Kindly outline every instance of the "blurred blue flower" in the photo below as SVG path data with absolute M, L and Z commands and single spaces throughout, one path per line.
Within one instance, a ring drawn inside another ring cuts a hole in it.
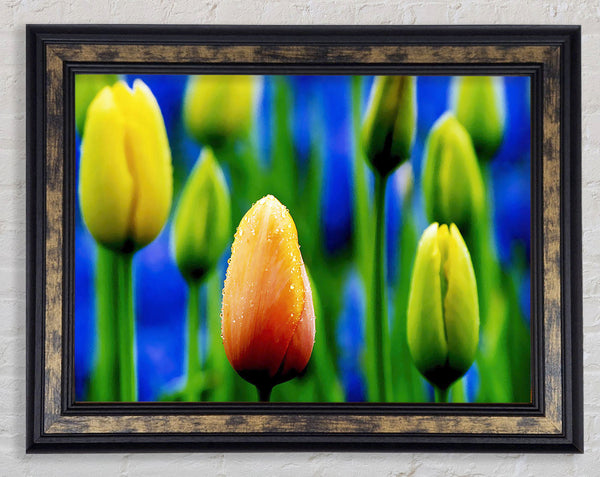
M 320 78 L 319 102 L 324 120 L 323 149 L 323 181 L 321 203 L 321 224 L 323 232 L 326 251 L 331 254 L 346 248 L 351 242 L 353 230 L 353 189 L 352 168 L 354 152 L 352 135 L 353 129 L 351 109 L 351 77 L 327 76 Z
M 338 320 L 337 331 L 337 342 L 339 350 L 338 364 L 347 401 L 354 402 L 361 402 L 366 400 L 366 383 L 361 364 L 364 347 L 366 301 L 364 289 L 360 276 L 355 270 L 348 274 L 344 288 L 343 309 Z
M 495 161 L 492 165 L 492 174 L 494 197 L 494 216 L 496 239 L 499 257 L 504 266 L 510 266 L 515 258 L 515 252 L 520 250 L 521 255 L 529 262 L 530 252 L 530 222 L 531 218 L 530 195 L 530 174 L 529 157 L 527 154 L 525 159 L 518 163 L 509 164 Z
M 417 102 L 418 106 L 417 121 L 417 131 L 411 160 L 415 177 L 420 177 L 421 173 L 425 141 L 428 134 L 435 121 L 448 109 L 448 92 L 451 78 L 442 76 L 419 76 L 417 79 Z
M 274 85 L 272 76 L 265 76 L 263 82 L 262 94 L 259 100 L 258 106 L 257 117 L 253 129 L 254 134 L 256 134 L 256 141 L 260 163 L 264 165 L 270 164 L 273 145 L 273 113 L 272 106 L 274 94 Z
M 467 402 L 475 402 L 479 390 L 480 378 L 478 369 L 476 363 L 474 363 L 464 376 L 463 380 L 465 385 Z
M 360 116 L 362 121 L 368 105 L 372 86 L 375 76 L 363 76 L 361 79 L 361 112 Z
M 426 137 L 435 122 L 445 111 L 449 109 L 449 88 L 452 77 L 444 76 L 419 76 L 417 79 L 417 103 L 419 107 L 417 119 L 418 136 Z
M 77 183 L 79 179 L 80 161 L 81 137 L 76 130 L 75 139 L 75 176 Z M 76 188 L 75 195 L 76 193 L 75 210 L 75 223 L 76 227 L 84 227 L 83 216 L 82 216 L 80 203 L 78 195 L 78 191 Z
M 172 258 L 169 240 L 169 227 L 165 227 L 156 240 L 136 254 L 134 262 L 136 310 L 138 375 L 139 399 L 143 401 L 158 399 L 163 384 L 183 374 L 185 321 L 186 285 Z
M 292 132 L 295 151 L 299 166 L 301 170 L 307 166 L 311 152 L 313 138 L 311 136 L 311 130 L 314 123 L 314 108 L 316 88 L 318 85 L 318 77 L 312 76 L 291 76 L 290 81 L 293 93 Z
M 75 392 L 76 400 L 84 400 L 87 390 L 87 383 L 93 367 L 94 352 L 96 344 L 94 283 L 95 279 L 94 267 L 96 251 L 95 241 L 85 226 L 82 217 L 79 200 L 76 200 L 75 209 L 75 294 L 74 343 L 75 367 Z M 75 177 L 79 178 L 79 172 L 81 137 L 76 132 L 75 143 Z
M 96 247 L 95 242 L 91 235 L 83 225 L 76 225 L 75 232 L 75 289 L 74 350 L 75 374 L 75 394 L 76 400 L 84 400 L 87 390 L 87 381 L 92 371 L 94 363 L 94 351 L 96 346 L 95 307 L 94 289 L 95 275 L 93 266 L 96 253 Z

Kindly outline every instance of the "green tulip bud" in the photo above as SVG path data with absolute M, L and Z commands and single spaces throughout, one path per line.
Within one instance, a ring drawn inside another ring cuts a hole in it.
M 104 87 L 113 85 L 118 79 L 118 75 L 86 74 L 77 74 L 75 77 L 75 122 L 77 131 L 81 134 L 83 134 L 87 111 L 90 104 L 95 97 Z
M 183 189 L 174 217 L 173 232 L 175 259 L 180 271 L 186 280 L 193 281 L 202 279 L 209 270 L 214 267 L 225 248 L 230 237 L 231 227 L 231 211 L 229 191 L 224 175 L 210 148 L 204 148 L 199 159 Z
M 391 172 L 399 165 L 409 159 L 415 138 L 417 109 L 416 100 L 416 81 L 415 77 L 399 76 L 381 76 L 375 78 L 372 86 L 368 105 L 362 128 L 362 139 L 365 154 L 372 167 L 383 176 L 387 176 Z
M 425 162 L 423 174 L 423 188 L 426 215 L 429 222 L 454 223 L 465 233 L 469 231 L 471 226 L 480 216 L 485 204 L 485 188 L 480 168 L 470 136 L 462 124 L 450 113 L 446 113 L 436 121 L 430 132 L 426 141 L 425 152 Z
M 456 225 L 440 225 L 433 223 L 424 232 L 419 242 L 414 265 L 410 290 L 407 317 L 407 336 L 410 353 L 417 368 L 426 379 L 440 389 L 445 390 L 469 369 L 474 360 L 478 345 L 479 325 L 479 311 L 476 280 L 469 252 Z
M 505 125 L 505 100 L 503 79 L 499 77 L 476 76 L 470 77 L 456 77 L 453 86 L 452 98 L 454 103 L 453 108 L 458 119 L 465 127 L 471 136 L 478 156 L 482 160 L 487 161 L 491 160 L 502 143 Z

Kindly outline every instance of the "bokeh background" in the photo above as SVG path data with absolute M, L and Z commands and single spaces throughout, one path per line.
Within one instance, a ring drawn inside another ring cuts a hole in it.
M 361 239 L 356 233 L 361 204 L 355 197 L 363 184 L 363 206 L 367 211 L 372 199 L 372 175 L 359 149 L 356 131 L 367 103 L 372 78 L 336 76 L 264 76 L 257 93 L 251 135 L 238 149 L 251 152 L 255 167 L 272 180 L 265 180 L 263 192 L 275 194 L 290 210 L 298 228 L 301 251 L 316 284 L 319 311 L 315 349 L 305 376 L 274 389 L 273 400 L 304 401 L 363 401 L 367 398 L 364 370 L 364 332 L 367 304 L 364 281 L 356 250 Z M 173 260 L 170 219 L 157 239 L 134 256 L 134 276 L 137 336 L 138 389 L 140 401 L 171 400 L 185 378 L 185 319 L 187 287 Z M 528 330 L 530 311 L 529 252 L 530 248 L 530 122 L 529 79 L 525 77 L 504 77 L 506 118 L 504 141 L 489 166 L 490 192 L 495 247 L 503 272 L 516 285 L 515 307 Z M 425 139 L 435 120 L 451 107 L 451 77 L 432 76 L 417 78 L 418 122 L 416 140 L 409 167 L 403 166 L 393 174 L 387 192 L 387 245 L 390 322 L 398 316 L 397 291 L 402 285 L 403 272 L 412 269 L 411 257 L 402 255 L 402 229 L 408 206 L 417 236 L 427 227 L 420 184 Z M 95 356 L 95 309 L 94 290 L 95 242 L 87 230 L 77 206 L 75 241 L 75 361 L 76 399 L 85 400 Z M 173 157 L 174 175 L 174 204 L 202 148 L 186 133 L 182 117 L 183 98 L 188 77 L 173 75 L 128 75 L 123 77 L 130 85 L 138 77 L 148 85 L 156 97 L 164 117 Z M 221 291 L 229 249 L 201 292 L 205 318 L 201 329 L 199 359 L 210 364 L 210 354 L 220 307 Z M 224 379 L 236 383 L 225 400 L 255 400 L 254 391 L 230 369 L 207 387 L 206 400 L 221 400 L 210 390 Z M 480 378 L 477 361 L 458 385 L 463 391 L 459 400 L 477 401 Z M 414 383 L 415 391 L 400 396 L 402 401 L 432 400 L 433 390 L 423 378 Z M 286 165 L 285 181 L 268 172 Z M 230 190 L 240 211 L 252 205 L 235 199 L 236 189 Z M 231 187 L 231 174 L 226 164 L 222 165 Z M 323 389 L 322 376 L 327 376 L 330 389 Z M 78 165 L 80 138 L 77 134 L 76 152 Z

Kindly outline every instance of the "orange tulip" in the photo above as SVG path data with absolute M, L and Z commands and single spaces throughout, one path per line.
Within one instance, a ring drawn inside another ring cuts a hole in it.
M 222 334 L 225 351 L 230 363 L 240 376 L 256 386 L 263 400 L 267 400 L 273 386 L 291 379 L 300 374 L 307 366 L 313 348 L 315 333 L 315 317 L 310 284 L 300 252 L 296 227 L 288 210 L 275 197 L 268 195 L 255 203 L 242 219 L 236 232 L 223 291 L 222 322 Z

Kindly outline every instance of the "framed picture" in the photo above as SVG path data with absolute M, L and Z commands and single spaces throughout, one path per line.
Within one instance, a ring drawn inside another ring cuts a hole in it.
M 280 449 L 515 451 L 582 452 L 582 362 L 580 156 L 580 27 L 574 26 L 293 27 L 29 25 L 27 31 L 28 229 L 27 451 L 179 451 Z

